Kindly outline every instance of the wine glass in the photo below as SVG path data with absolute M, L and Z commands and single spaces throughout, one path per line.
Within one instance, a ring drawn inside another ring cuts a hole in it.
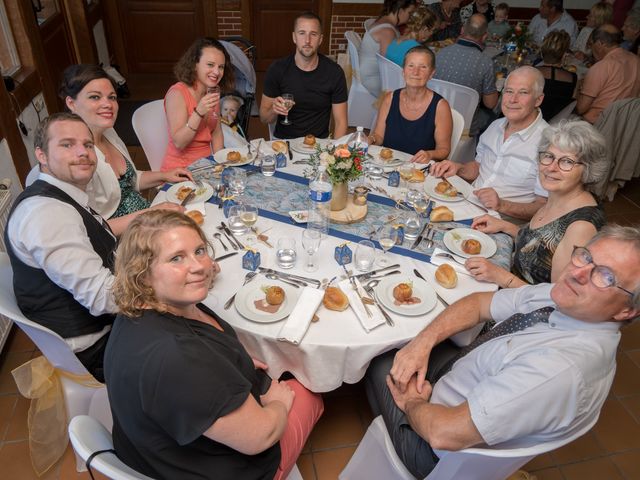
M 256 231 L 253 228 L 257 221 L 258 217 L 258 208 L 252 205 L 248 204 L 243 204 L 242 210 L 240 214 L 240 218 L 243 223 L 248 229 L 248 233 Z M 257 236 L 250 234 L 246 238 L 246 243 L 251 244 L 255 243 L 257 240 Z
M 404 194 L 408 189 L 408 180 L 412 179 L 414 167 L 411 162 L 406 162 L 399 166 L 399 172 L 402 180 L 401 189 Z
M 398 238 L 398 231 L 393 224 L 389 224 L 382 227 L 378 232 L 378 240 L 383 250 L 383 255 L 379 257 L 377 261 L 378 265 L 383 266 L 387 266 L 389 262 L 388 262 L 387 258 L 386 253 L 389 250 L 395 245 Z
M 308 256 L 308 260 L 303 269 L 308 272 L 313 272 L 317 270 L 319 266 L 315 262 L 315 254 L 319 248 L 322 236 L 320 231 L 316 229 L 308 228 L 302 231 L 302 244 L 304 249 Z
M 421 216 L 426 213 L 426 211 L 428 207 L 428 199 L 423 196 L 419 197 L 421 198 L 415 200 L 413 206 L 414 210 Z
M 220 92 L 220 88 L 217 84 L 216 86 L 207 87 L 207 94 L 218 94 L 219 97 Z M 213 118 L 217 118 L 218 116 L 218 112 L 214 109 L 214 110 L 212 114 Z M 218 109 L 220 104 L 218 102 Z
M 288 120 L 288 114 L 289 110 L 293 107 L 294 103 L 294 98 L 293 94 L 285 93 L 281 95 L 284 102 L 284 106 L 287 110 L 287 114 L 284 119 L 281 122 L 282 125 L 290 125 L 293 123 Z

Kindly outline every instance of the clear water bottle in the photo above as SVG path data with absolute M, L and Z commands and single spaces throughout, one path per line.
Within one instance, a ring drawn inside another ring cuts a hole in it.
M 355 150 L 362 151 L 365 156 L 368 151 L 369 144 L 367 135 L 363 132 L 363 127 L 358 126 L 355 133 L 350 136 L 347 143 L 348 147 L 353 151 Z
M 319 230 L 324 235 L 328 234 L 330 205 L 332 190 L 332 184 L 324 166 L 320 164 L 316 176 L 310 181 L 309 188 L 309 196 L 310 198 L 309 205 L 308 228 Z

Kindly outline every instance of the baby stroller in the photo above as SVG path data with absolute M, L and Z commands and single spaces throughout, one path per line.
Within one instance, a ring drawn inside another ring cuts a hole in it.
M 221 42 L 229 54 L 234 71 L 235 81 L 235 90 L 232 94 L 241 98 L 244 103 L 240 109 L 236 120 L 247 137 L 250 117 L 259 113 L 255 101 L 256 85 L 255 60 L 255 46 L 248 40 L 239 36 L 232 36 L 221 39 Z

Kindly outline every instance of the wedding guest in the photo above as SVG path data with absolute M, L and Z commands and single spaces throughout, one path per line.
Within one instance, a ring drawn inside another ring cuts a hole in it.
M 495 9 L 495 15 L 488 25 L 488 30 L 489 38 L 493 40 L 498 40 L 504 38 L 510 30 L 510 26 L 508 22 L 509 5 L 505 3 L 499 3 Z
M 405 54 L 412 48 L 420 45 L 428 41 L 437 25 L 437 20 L 432 11 L 423 6 L 419 6 L 411 15 L 407 23 L 405 33 L 398 38 L 391 41 L 387 48 L 385 56 L 390 60 L 399 65 L 403 66 Z
M 243 137 L 246 138 L 245 134 L 237 120 L 238 113 L 245 102 L 240 97 L 233 95 L 226 95 L 221 100 L 220 119 L 222 123 Z
M 484 15 L 488 23 L 492 21 L 495 17 L 495 13 L 494 8 L 490 0 L 475 0 L 461 8 L 460 13 L 461 22 L 463 23 L 474 14 L 478 13 Z
M 248 354 L 231 326 L 203 304 L 221 267 L 212 259 L 206 236 L 190 218 L 177 212 L 151 211 L 137 217 L 122 237 L 116 257 L 114 292 L 120 311 L 115 321 L 105 354 L 105 374 L 113 420 L 113 440 L 118 457 L 135 470 L 153 478 L 208 479 L 228 478 L 257 479 L 286 479 L 323 409 L 321 397 L 308 391 L 295 380 L 278 381 L 268 378 L 266 364 Z
M 630 11 L 626 18 L 622 27 L 623 41 L 621 47 L 635 54 L 638 54 L 638 44 L 640 40 L 640 6 Z
M 219 112 L 220 90 L 229 91 L 233 89 L 234 81 L 229 54 L 218 40 L 206 37 L 196 40 L 185 52 L 173 68 L 178 82 L 171 86 L 165 97 L 165 110 L 168 124 L 169 140 L 162 167 L 163 172 L 178 167 L 186 167 L 199 158 L 206 157 L 223 148 L 223 134 L 218 120 Z
M 536 213 L 528 224 L 519 226 L 489 215 L 484 215 L 474 219 L 471 227 L 485 233 L 505 232 L 515 238 L 514 264 L 511 272 L 500 267 L 481 257 L 469 258 L 465 264 L 466 268 L 477 280 L 495 283 L 504 288 L 515 288 L 527 284 L 548 283 L 557 281 L 560 273 L 569 263 L 575 245 L 585 245 L 606 222 L 604 212 L 588 189 L 590 185 L 596 184 L 607 174 L 606 143 L 604 137 L 588 123 L 583 121 L 571 121 L 548 127 L 543 131 L 538 154 L 540 184 L 549 194 L 546 204 Z
M 613 8 L 609 3 L 603 2 L 598 2 L 591 7 L 590 12 L 587 16 L 586 21 L 586 26 L 582 28 L 577 38 L 573 48 L 574 54 L 578 59 L 583 60 L 591 55 L 591 52 L 588 43 L 590 37 L 594 29 L 606 23 L 611 23 L 613 16 Z
M 388 148 L 394 149 L 413 155 L 411 161 L 419 163 L 427 163 L 432 160 L 443 160 L 449 155 L 451 146 L 452 120 L 451 110 L 447 101 L 427 87 L 427 83 L 432 77 L 435 70 L 435 56 L 428 47 L 418 46 L 409 50 L 404 59 L 403 74 L 406 86 L 393 92 L 387 92 L 383 98 L 374 131 L 370 136 L 370 143 L 383 145 Z
M 571 15 L 563 9 L 563 0 L 541 0 L 538 14 L 532 20 L 529 25 L 529 32 L 533 40 L 537 45 L 541 45 L 544 38 L 548 33 L 554 30 L 564 30 L 570 35 L 572 44 L 575 42 L 578 32 L 577 24 Z
M 371 94 L 377 97 L 381 94 L 381 83 L 376 54 L 378 53 L 385 56 L 388 45 L 400 35 L 399 28 L 406 24 L 416 7 L 416 0 L 385 0 L 382 13 L 364 34 L 359 51 L 360 74 L 362 83 Z
M 129 223 L 139 212 L 144 211 L 150 207 L 150 202 L 141 195 L 140 191 L 155 187 L 167 182 L 178 182 L 192 179 L 190 172 L 183 168 L 176 168 L 165 172 L 143 171 L 137 170 L 124 143 L 113 128 L 117 119 L 119 108 L 115 85 L 100 65 L 80 64 L 68 67 L 63 73 L 63 77 L 59 91 L 59 95 L 64 101 L 68 110 L 80 116 L 90 128 L 94 141 L 94 149 L 97 159 L 96 171 L 86 189 L 91 207 L 109 222 L 110 227 L 116 235 L 121 234 Z M 153 207 L 182 210 L 182 207 L 170 202 L 164 202 Z
M 426 6 L 431 9 L 439 20 L 439 29 L 434 33 L 433 38 L 434 40 L 438 41 L 450 39 L 456 39 L 460 33 L 463 23 L 460 17 L 460 8 L 461 0 L 444 0 L 441 2 L 435 2 Z
M 568 104 L 572 102 L 577 82 L 577 75 L 573 72 L 568 71 L 563 67 L 565 56 L 569 50 L 570 40 L 569 34 L 562 30 L 554 30 L 546 36 L 541 47 L 542 64 L 537 66 L 545 78 L 544 97 L 543 101 L 540 107 L 544 119 L 550 121 L 554 116 L 565 108 Z

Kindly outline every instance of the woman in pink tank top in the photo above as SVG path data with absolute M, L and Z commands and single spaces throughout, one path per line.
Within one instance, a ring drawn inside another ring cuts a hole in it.
M 218 120 L 219 112 L 220 89 L 215 87 L 220 86 L 223 91 L 232 91 L 234 86 L 233 72 L 229 55 L 221 43 L 212 38 L 205 37 L 197 40 L 189 47 L 174 67 L 174 73 L 179 82 L 170 87 L 165 97 L 164 103 L 168 126 L 169 141 L 161 170 L 165 171 L 178 167 L 186 167 L 198 159 L 207 156 L 223 148 L 223 134 Z

